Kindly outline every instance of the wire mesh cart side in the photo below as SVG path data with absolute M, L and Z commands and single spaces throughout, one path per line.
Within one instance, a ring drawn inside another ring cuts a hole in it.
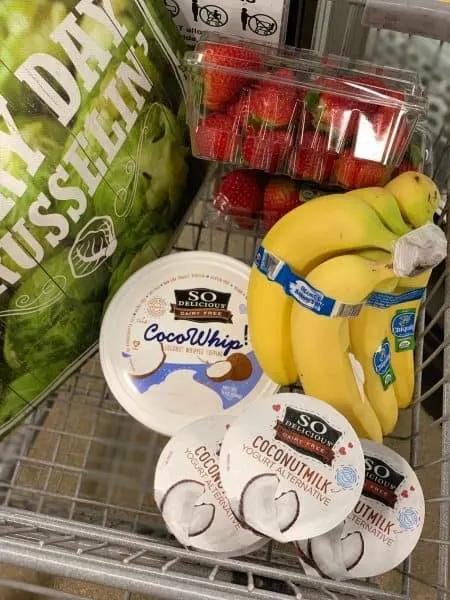
M 286 599 L 336 600 L 353 597 L 375 599 L 433 598 L 443 600 L 449 598 L 450 507 L 450 253 L 445 266 L 435 273 L 420 313 L 416 353 L 416 390 L 414 404 L 402 413 L 399 425 L 387 443 L 407 458 L 418 474 L 425 492 L 427 516 L 422 537 L 415 552 L 402 566 L 375 581 L 339 582 L 309 578 L 302 574 L 293 547 L 272 544 L 257 553 L 238 559 L 222 559 L 181 548 L 166 530 L 153 499 L 153 477 L 157 458 L 166 440 L 140 425 L 125 413 L 111 395 L 103 379 L 97 355 L 88 362 L 36 411 L 14 435 L 3 442 L 0 478 L 0 561 L 60 576 L 89 581 L 124 591 L 123 600 L 132 600 L 135 594 L 150 594 L 155 597 L 193 600 Z M 332 34 L 333 51 L 366 57 L 383 62 L 392 44 L 398 49 L 397 64 L 407 65 L 412 48 L 429 48 L 425 63 L 416 65 L 428 81 L 432 105 L 442 106 L 443 84 L 435 84 L 434 70 L 443 70 L 448 50 L 450 94 L 450 48 L 446 44 L 379 30 L 369 30 L 364 44 L 360 38 L 361 2 L 342 3 L 344 19 L 337 19 Z M 228 222 L 212 219 L 209 201 L 210 181 L 208 177 L 174 240 L 172 251 L 209 250 L 230 255 L 251 264 L 260 239 L 257 231 L 241 231 Z M 436 176 L 445 190 L 448 156 L 447 115 L 433 110 L 430 114 L 436 160 Z M 328 49 L 326 30 L 337 8 L 331 0 L 320 2 L 312 41 L 318 49 Z M 447 230 L 447 210 L 440 215 L 441 225 Z M 54 598 L 76 598 L 80 596 L 54 594 Z

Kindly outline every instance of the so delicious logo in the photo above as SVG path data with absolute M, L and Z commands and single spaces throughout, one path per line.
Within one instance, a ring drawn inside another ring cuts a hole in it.
M 182 320 L 205 323 L 210 322 L 232 323 L 233 313 L 228 309 L 231 296 L 232 294 L 205 288 L 193 288 L 184 290 L 175 290 L 175 303 L 171 304 L 171 311 L 174 315 L 174 320 Z
M 276 434 L 275 439 L 282 441 L 295 450 L 303 454 L 317 459 L 324 464 L 331 465 L 335 457 L 335 453 L 334 449 L 338 441 L 342 437 L 342 432 L 338 430 L 322 418 L 314 414 L 303 411 L 299 411 L 287 406 L 283 421 L 278 421 L 275 427 Z
M 398 472 L 394 468 L 378 458 L 365 455 L 365 481 L 362 495 L 379 501 L 390 508 L 394 508 L 397 501 L 397 490 L 403 482 L 406 476 Z

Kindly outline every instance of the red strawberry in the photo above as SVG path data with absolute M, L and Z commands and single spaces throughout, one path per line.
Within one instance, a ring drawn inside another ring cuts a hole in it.
M 406 117 L 401 115 L 400 112 L 389 107 L 382 107 L 373 115 L 365 115 L 360 119 L 358 130 L 353 142 L 354 154 L 359 158 L 379 162 L 388 163 L 402 157 L 405 153 L 410 135 L 408 123 Z
M 348 76 L 346 87 L 348 94 L 354 94 L 358 96 L 363 96 L 363 98 L 355 99 L 355 102 L 365 113 L 372 114 L 378 110 L 379 104 L 380 94 L 386 95 L 387 91 L 384 86 L 381 78 L 371 75 Z
M 269 127 L 276 128 L 285 127 L 295 119 L 296 107 L 299 100 L 299 93 L 298 88 L 294 85 L 295 77 L 292 70 L 284 68 L 273 73 L 273 75 L 279 79 L 284 79 L 288 82 L 292 82 L 291 85 L 276 81 L 263 81 L 250 92 L 250 112 L 252 119 L 255 123 L 262 123 Z
M 293 154 L 291 162 L 291 173 L 293 177 L 314 181 L 321 183 L 325 182 L 331 175 L 336 157 L 336 153 L 328 149 L 328 135 L 307 131 L 303 133 L 301 144 Z
M 294 182 L 288 178 L 280 177 L 274 177 L 269 180 L 264 192 L 263 204 L 264 214 L 263 220 L 264 224 L 264 230 L 268 231 L 280 218 L 293 209 L 300 205 L 299 193 Z
M 379 145 L 382 141 L 384 145 L 384 158 L 388 160 L 398 156 L 403 156 L 407 148 L 410 135 L 410 130 L 408 124 L 407 118 L 403 115 L 397 109 L 393 109 L 389 107 L 382 107 L 376 114 L 372 124 L 376 138 Z
M 227 115 L 233 118 L 236 127 L 241 127 L 246 126 L 248 120 L 249 112 L 249 94 L 247 90 L 235 99 L 227 106 L 226 111 Z
M 220 109 L 247 83 L 248 78 L 237 73 L 244 71 L 258 71 L 262 70 L 263 58 L 259 53 L 246 47 L 214 43 L 206 43 L 202 50 L 203 62 L 206 66 L 204 70 L 204 94 L 203 101 L 205 106 L 212 111 Z M 236 69 L 236 71 L 228 71 L 228 69 Z
M 282 169 L 282 163 L 284 158 L 287 154 L 292 143 L 292 136 L 287 132 L 283 130 L 263 130 L 257 131 L 249 126 L 242 150 L 243 160 L 252 168 L 274 173 Z
M 303 107 L 299 120 L 299 130 L 302 131 L 315 131 L 316 129 L 315 125 L 314 124 L 312 114 L 307 109 L 306 111 Z
M 348 98 L 349 91 L 343 82 L 325 77 L 318 77 L 314 83 L 325 88 L 323 91 L 317 92 L 313 91 L 309 93 L 306 99 L 307 104 L 312 113 L 315 127 L 322 131 L 328 132 L 335 141 L 337 148 L 341 149 L 354 134 L 357 128 L 358 120 L 357 102 L 349 96 Z
M 404 96 L 402 92 L 386 88 L 385 82 L 381 76 L 371 75 L 360 75 L 348 78 L 346 86 L 349 94 L 353 93 L 364 97 L 356 99 L 357 106 L 362 113 L 366 116 L 372 115 L 378 111 L 380 103 L 383 99 L 390 98 L 403 100 Z
M 234 123 L 232 118 L 227 115 L 219 113 L 212 113 L 200 121 L 194 133 L 194 137 L 193 144 L 195 153 L 200 156 L 211 160 L 226 161 L 230 160 L 234 147 L 236 136 L 233 127 Z
M 383 186 L 387 179 L 389 174 L 389 168 L 379 163 L 372 161 L 356 158 L 352 155 L 351 151 L 347 150 L 336 160 L 334 168 L 334 176 L 337 182 L 345 188 L 354 189 L 375 186 Z
M 262 191 L 257 176 L 254 172 L 246 170 L 238 170 L 227 173 L 222 179 L 214 199 L 214 206 L 223 213 L 232 216 L 237 224 L 243 228 L 250 229 L 253 223 L 252 219 L 260 208 L 262 203 Z
M 346 79 L 349 83 L 350 89 L 353 85 L 356 92 L 360 93 L 367 89 L 376 89 L 384 87 L 383 82 L 381 78 L 374 75 L 357 75 L 353 76 L 350 76 Z
M 398 100 L 404 100 L 404 96 L 403 92 L 386 87 L 386 82 L 382 76 L 370 75 L 365 75 L 363 76 L 359 76 L 349 77 L 349 81 L 355 83 L 354 88 L 357 93 L 363 93 L 367 91 L 370 95 L 374 94 L 374 101 L 372 105 L 375 112 L 378 108 L 379 104 L 376 100 L 377 96 L 381 95 L 386 98 L 390 98 Z

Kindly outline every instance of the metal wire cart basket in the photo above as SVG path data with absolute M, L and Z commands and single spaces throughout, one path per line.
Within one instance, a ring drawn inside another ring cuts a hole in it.
M 158 455 L 166 440 L 150 431 L 129 417 L 111 396 L 102 376 L 97 356 L 93 358 L 35 412 L 20 429 L 1 444 L 0 487 L 0 562 L 119 589 L 117 598 L 136 600 L 146 593 L 161 598 L 210 600 L 267 599 L 407 598 L 450 598 L 449 564 L 450 542 L 450 256 L 446 265 L 433 278 L 421 314 L 416 357 L 416 392 L 414 404 L 403 413 L 395 433 L 386 442 L 408 459 L 420 478 L 426 498 L 426 519 L 422 537 L 413 555 L 398 569 L 376 580 L 340 583 L 304 577 L 291 547 L 274 544 L 256 554 L 238 559 L 219 559 L 182 549 L 167 532 L 153 500 L 153 474 Z M 361 26 L 363 3 L 325 0 L 318 5 L 311 44 L 316 49 L 419 69 L 430 96 L 429 126 L 433 136 L 436 181 L 446 191 L 450 123 L 447 103 L 450 96 L 450 46 L 445 42 Z M 197 249 L 219 251 L 251 263 L 259 240 L 256 234 L 233 229 L 230 224 L 213 220 L 207 206 L 208 186 L 207 180 L 178 233 L 172 252 Z M 16 583 L 15 588 L 30 593 L 43 593 L 43 587 Z M 73 599 L 82 597 L 53 589 L 47 597 Z M 7 587 L 14 587 L 13 582 L 0 581 L 0 598 Z M 446 208 L 442 211 L 439 222 L 447 229 Z

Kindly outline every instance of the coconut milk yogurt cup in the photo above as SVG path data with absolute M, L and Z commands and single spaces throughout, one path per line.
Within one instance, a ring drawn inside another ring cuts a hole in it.
M 415 547 L 420 537 L 424 521 L 425 507 L 423 493 L 416 475 L 406 460 L 389 448 L 374 442 L 362 440 L 366 473 L 362 494 L 353 511 L 340 526 L 326 534 L 297 543 L 299 560 L 307 574 L 336 579 L 364 578 L 380 575 L 396 567 L 408 557 Z
M 170 436 L 195 419 L 214 414 L 238 414 L 254 399 L 277 390 L 278 386 L 263 373 L 252 350 L 248 336 L 246 297 L 250 268 L 242 262 L 220 254 L 197 251 L 170 255 L 153 262 L 135 273 L 120 289 L 109 305 L 102 324 L 100 336 L 100 359 L 105 378 L 114 396 L 133 417 L 151 429 Z
M 242 527 L 231 510 L 221 482 L 219 463 L 220 449 L 224 435 L 232 420 L 227 416 L 221 415 L 200 419 L 190 424 L 174 436 L 163 449 L 156 468 L 155 479 L 155 499 L 168 528 L 182 545 L 225 557 L 230 557 L 246 554 L 262 547 L 268 540 Z
M 364 459 L 359 439 L 348 421 L 328 404 L 306 395 L 291 393 L 282 393 L 257 400 L 233 422 L 224 439 L 220 459 L 222 482 L 233 510 L 239 519 L 255 531 L 281 542 L 287 542 L 319 535 L 340 524 L 353 509 L 360 496 L 364 479 Z

